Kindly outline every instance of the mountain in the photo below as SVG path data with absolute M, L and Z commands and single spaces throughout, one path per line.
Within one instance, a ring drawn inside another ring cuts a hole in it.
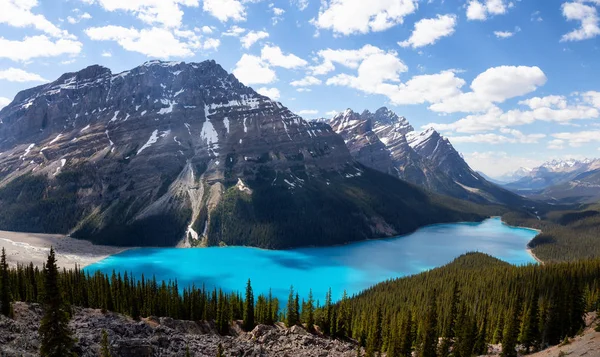
M 572 180 L 578 176 L 585 173 L 600 169 L 600 160 L 596 159 L 588 159 L 580 160 L 570 159 L 568 160 L 553 160 L 545 163 L 531 170 L 517 180 L 506 184 L 505 187 L 514 191 L 526 194 L 529 192 L 538 193 L 549 187 L 563 184 Z
M 432 128 L 428 129 L 421 133 L 415 131 L 406 118 L 399 116 L 384 106 L 373 113 L 367 110 L 359 114 L 350 109 L 336 115 L 329 122 L 333 130 L 342 136 L 352 155 L 361 164 L 398 177 L 433 192 L 480 203 L 506 204 L 521 208 L 525 204 L 529 206 L 522 198 L 489 182 L 479 174 L 471 169 L 449 141 Z
M 36 232 L 65 233 L 97 243 L 132 246 L 214 245 L 223 244 L 249 245 L 271 248 L 335 244 L 364 239 L 402 234 L 431 223 L 482 219 L 482 210 L 466 203 L 426 193 L 414 186 L 364 166 L 354 160 L 340 136 L 324 123 L 305 121 L 281 104 L 261 95 L 243 84 L 212 60 L 198 63 L 152 61 L 116 75 L 107 68 L 95 65 L 77 72 L 64 74 L 56 81 L 20 92 L 0 113 L 0 229 Z
M 496 181 L 496 183 L 503 184 L 511 183 L 519 180 L 527 176 L 531 173 L 532 169 L 523 167 L 520 167 L 520 168 L 514 171 L 506 173 L 500 176 L 491 179 Z

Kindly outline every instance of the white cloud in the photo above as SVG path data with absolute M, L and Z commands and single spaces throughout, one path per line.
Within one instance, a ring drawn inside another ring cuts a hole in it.
M 220 39 L 208 38 L 206 39 L 205 39 L 202 45 L 202 49 L 207 50 L 216 50 L 220 45 Z
M 102 52 L 101 56 L 103 57 L 107 57 L 108 58 L 112 57 L 112 53 L 107 51 L 103 51 L 105 52 Z
M 329 117 L 333 117 L 339 113 L 338 111 L 334 110 L 324 113 Z
M 274 14 L 274 15 L 279 16 L 283 15 L 285 12 L 286 11 L 280 8 L 274 7 L 271 9 Z
M 117 11 L 124 11 L 133 13 L 140 20 L 148 24 L 160 24 L 169 28 L 173 28 L 181 26 L 182 20 L 184 13 L 181 7 L 199 7 L 199 0 L 109 0 L 97 0 L 96 2 L 105 10 L 110 12 Z
M 85 12 L 87 13 L 78 13 L 74 16 L 76 17 L 70 16 L 67 17 L 67 22 L 69 22 L 71 24 L 75 24 L 85 19 L 91 19 L 92 17 L 89 13 Z
M 501 102 L 507 99 L 530 93 L 546 83 L 547 78 L 543 71 L 537 66 L 532 67 L 522 66 L 502 66 L 491 68 L 477 76 L 472 82 L 471 87 L 474 92 L 487 98 L 493 101 Z
M 213 29 L 209 26 L 204 25 L 201 29 L 202 32 L 206 34 L 211 34 L 213 33 Z
M 516 27 L 515 30 L 516 31 L 494 31 L 494 35 L 498 38 L 503 39 L 509 38 L 513 36 L 518 32 L 520 32 L 520 27 Z
M 297 88 L 296 91 L 299 92 L 311 92 L 312 90 L 312 89 L 304 87 L 299 87 L 301 88 Z
M 504 135 L 493 133 L 477 134 L 466 136 L 454 136 L 449 138 L 452 143 L 474 143 L 497 144 L 515 143 L 530 144 L 538 143 L 540 139 L 545 138 L 546 134 L 526 134 L 514 129 L 503 128 L 499 130 Z
M 499 15 L 507 13 L 508 8 L 512 7 L 510 2 L 507 6 L 506 0 L 486 0 L 485 2 L 482 0 L 470 0 L 467 6 L 466 16 L 468 20 L 476 20 L 483 21 L 487 19 L 489 15 Z
M 516 66 L 501 66 L 491 68 L 480 74 L 474 79 L 471 85 L 472 92 L 462 93 L 456 96 L 447 98 L 442 102 L 433 104 L 429 108 L 433 111 L 446 113 L 465 112 L 480 112 L 488 110 L 492 108 L 494 103 L 501 103 L 508 99 L 524 95 L 533 91 L 546 83 L 547 78 L 543 71 L 538 67 Z
M 77 39 L 66 31 L 62 30 L 49 21 L 42 15 L 32 13 L 32 9 L 38 6 L 37 0 L 2 0 L 0 3 L 0 23 L 6 24 L 13 27 L 23 28 L 32 27 L 46 34 L 55 38 L 61 38 L 74 40 Z
M 358 68 L 359 64 L 368 57 L 375 54 L 382 54 L 386 52 L 372 45 L 364 45 L 361 49 L 355 50 L 337 50 L 327 49 L 318 51 L 317 55 L 324 61 L 320 64 L 311 68 L 314 75 L 323 75 L 335 70 L 335 65 L 336 63 L 352 69 Z
M 446 124 L 442 123 L 438 124 L 432 123 L 423 127 L 432 126 L 441 131 L 453 131 L 463 133 L 468 133 L 483 132 L 498 129 L 529 124 L 538 121 L 552 122 L 562 124 L 566 124 L 574 120 L 579 120 L 596 119 L 600 118 L 600 109 L 589 106 L 580 104 L 582 98 L 577 98 L 571 103 L 564 104 L 558 96 L 550 96 L 542 98 L 533 98 L 521 102 L 521 104 L 528 105 L 531 110 L 519 110 L 515 109 L 504 112 L 499 107 L 494 106 L 486 112 L 481 114 L 469 115 L 455 122 Z
M 300 11 L 304 11 L 308 6 L 308 4 L 309 0 L 290 0 L 290 3 L 295 4 L 298 8 Z
M 173 32 L 165 28 L 154 28 L 138 30 L 133 28 L 127 28 L 119 26 L 107 25 L 109 26 L 89 28 L 85 30 L 86 34 L 93 40 L 102 41 L 115 41 L 125 49 L 129 51 L 140 53 L 150 57 L 160 58 L 181 57 L 189 57 L 195 55 L 193 50 L 202 48 L 202 44 L 198 36 L 193 35 L 188 32 L 178 33 L 177 31 Z
M 420 104 L 428 102 L 438 102 L 446 98 L 460 94 L 460 88 L 465 84 L 464 80 L 457 78 L 454 71 L 445 71 L 435 74 L 415 76 L 403 84 L 400 79 L 401 74 L 408 71 L 408 67 L 398 58 L 396 52 L 385 52 L 374 46 L 366 46 L 357 51 L 331 50 L 322 51 L 318 54 L 326 60 L 318 68 L 329 66 L 328 70 L 335 70 L 334 62 L 340 63 L 349 68 L 357 68 L 357 75 L 339 74 L 330 78 L 326 81 L 327 85 L 345 86 L 356 89 L 368 94 L 378 94 L 387 96 L 394 105 L 409 104 Z
M 3 97 L 0 97 L 0 109 L 1 109 L 8 105 L 9 103 L 10 105 L 11 100 L 7 98 Z
M 230 19 L 234 21 L 246 21 L 246 11 L 244 6 L 241 1 L 237 0 L 204 0 L 203 10 L 209 13 L 216 18 L 222 22 L 226 22 Z
M 567 99 L 565 96 L 552 95 L 544 97 L 535 97 L 524 100 L 519 102 L 520 105 L 525 105 L 529 107 L 533 110 L 543 108 L 548 108 L 555 107 L 561 109 L 565 109 L 567 106 Z
M 262 39 L 268 38 L 270 34 L 264 31 L 250 31 L 244 36 L 240 38 L 241 44 L 242 42 L 242 47 L 246 49 L 250 48 L 253 44 Z
M 596 130 L 587 130 L 589 131 L 575 132 L 568 132 L 552 134 L 553 137 L 555 138 L 569 143 L 570 146 L 575 147 L 579 147 L 585 144 L 591 143 L 600 142 L 600 131 Z
M 239 36 L 245 32 L 247 30 L 244 28 L 242 28 L 236 25 L 234 25 L 230 27 L 226 32 L 222 33 L 222 36 L 238 37 Z
M 319 29 L 328 29 L 334 31 L 334 33 L 346 35 L 382 31 L 402 23 L 405 16 L 412 14 L 416 11 L 418 4 L 418 0 L 372 0 L 368 1 L 360 0 L 323 0 L 317 19 L 313 19 L 312 23 Z
M 308 63 L 304 60 L 293 54 L 285 55 L 279 47 L 267 45 L 262 48 L 261 53 L 261 58 L 265 61 L 274 66 L 290 69 L 302 67 L 306 66 Z
M 293 81 L 290 84 L 293 86 L 298 87 L 302 87 L 315 85 L 319 85 L 323 82 L 321 80 L 313 76 L 307 76 L 299 80 Z
M 572 21 L 581 21 L 581 27 L 562 36 L 561 42 L 568 41 L 579 41 L 593 38 L 600 35 L 600 18 L 595 7 L 586 5 L 580 2 L 567 2 L 562 5 L 562 12 L 566 19 Z
M 317 110 L 301 110 L 296 112 L 297 115 L 304 116 L 315 115 L 319 113 L 319 111 Z
M 0 37 L 0 58 L 7 58 L 16 61 L 26 61 L 40 57 L 53 57 L 65 54 L 72 55 L 76 55 L 80 53 L 82 48 L 81 42 L 69 39 L 59 39 L 54 41 L 43 35 L 40 36 L 26 37 L 21 41 L 13 41 Z
M 600 92 L 594 91 L 587 91 L 589 92 L 582 93 L 582 98 L 583 96 L 584 101 L 595 107 L 600 109 Z
M 258 84 L 266 84 L 271 83 L 276 80 L 276 73 L 259 57 L 247 54 L 243 54 L 241 58 L 237 63 L 233 73 L 241 82 L 247 85 Z
M 556 139 L 549 141 L 547 147 L 549 149 L 556 150 L 560 150 L 564 149 L 564 144 L 565 144 L 564 140 Z
M 499 177 L 507 173 L 515 171 L 521 167 L 536 167 L 542 164 L 543 160 L 524 157 L 521 157 L 501 151 L 490 151 L 486 152 L 480 152 L 464 153 L 464 157 L 470 167 L 477 171 L 480 171 L 492 177 Z
M 9 81 L 14 82 L 47 82 L 47 80 L 37 74 L 24 71 L 25 70 L 14 68 L 9 68 L 5 70 L 0 70 L 0 79 Z
M 409 39 L 398 44 L 403 47 L 407 47 L 418 48 L 433 44 L 438 40 L 443 37 L 449 36 L 454 33 L 457 22 L 457 17 L 454 15 L 437 15 L 437 18 L 426 19 L 422 19 L 415 23 L 414 29 Z
M 262 87 L 257 90 L 258 93 L 264 96 L 266 96 L 275 101 L 280 99 L 280 91 L 276 88 L 272 88 Z

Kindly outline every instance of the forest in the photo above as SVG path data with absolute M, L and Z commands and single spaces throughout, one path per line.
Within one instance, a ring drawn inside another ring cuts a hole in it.
M 380 283 L 355 296 L 345 296 L 339 301 L 333 303 L 331 293 L 319 300 L 310 292 L 297 292 L 291 286 L 288 301 L 280 301 L 269 294 L 254 295 L 250 280 L 242 292 L 233 292 L 194 286 L 182 287 L 175 281 L 164 282 L 142 276 L 138 279 L 127 274 L 114 273 L 110 276 L 99 273 L 89 275 L 80 270 L 58 271 L 52 254 L 43 270 L 30 265 L 9 269 L 4 258 L 0 268 L 0 306 L 4 314 L 10 316 L 10 301 L 21 301 L 44 304 L 47 310 L 58 306 L 68 317 L 71 306 L 89 307 L 126 314 L 135 319 L 151 316 L 170 317 L 177 319 L 212 321 L 223 336 L 229 334 L 232 321 L 241 320 L 245 330 L 250 331 L 258 324 L 272 324 L 280 320 L 288 326 L 303 325 L 307 330 L 335 338 L 355 340 L 358 355 L 374 356 L 379 352 L 386 352 L 388 356 L 409 356 L 414 351 L 421 357 L 469 356 L 486 353 L 488 344 L 502 343 L 504 356 L 516 356 L 518 348 L 535 351 L 560 342 L 579 333 L 584 326 L 584 314 L 600 307 L 600 260 L 588 260 L 516 267 L 480 253 L 470 253 L 462 256 L 446 266 L 413 276 Z
M 533 250 L 537 257 L 546 262 L 568 261 L 578 259 L 586 259 L 600 257 L 600 244 L 598 244 L 598 238 L 600 234 L 600 204 L 594 204 L 577 207 L 561 208 L 542 214 L 538 217 L 532 214 L 521 211 L 505 213 L 502 217 L 503 221 L 514 226 L 524 226 L 538 229 L 542 231 L 538 236 L 533 239 L 529 245 Z

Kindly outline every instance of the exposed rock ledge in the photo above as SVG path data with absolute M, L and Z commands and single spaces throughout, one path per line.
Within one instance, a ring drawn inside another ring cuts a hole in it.
M 241 331 L 238 326 L 231 326 L 231 336 L 219 336 L 212 324 L 176 320 L 169 318 L 152 318 L 135 321 L 125 316 L 111 313 L 103 314 L 100 310 L 74 308 L 74 314 L 70 325 L 78 341 L 76 345 L 78 357 L 97 357 L 99 353 L 102 328 L 108 332 L 112 355 L 116 357 L 125 357 L 184 356 L 188 345 L 192 356 L 216 356 L 218 343 L 222 344 L 226 356 L 291 356 L 318 357 L 335 356 L 348 357 L 356 355 L 355 347 L 352 343 L 325 338 L 311 334 L 300 327 L 286 328 L 280 323 L 276 327 L 260 325 L 248 333 Z M 42 308 L 37 304 L 14 303 L 15 319 L 13 320 L 0 316 L 0 356 L 38 356 L 39 338 L 37 331 L 42 314 Z

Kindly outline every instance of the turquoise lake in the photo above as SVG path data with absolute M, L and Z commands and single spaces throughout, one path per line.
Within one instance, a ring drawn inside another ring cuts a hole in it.
M 444 224 L 428 226 L 408 235 L 382 240 L 372 240 L 340 246 L 275 251 L 244 247 L 204 248 L 193 249 L 155 248 L 132 249 L 110 257 L 85 268 L 90 274 L 98 270 L 109 274 L 113 271 L 131 273 L 138 278 L 144 273 L 146 279 L 155 275 L 158 280 L 177 280 L 181 288 L 193 284 L 200 287 L 204 284 L 208 288 L 217 287 L 231 291 L 243 291 L 248 277 L 252 280 L 255 296 L 261 293 L 268 293 L 269 289 L 283 302 L 287 301 L 290 284 L 303 296 L 307 296 L 311 287 L 315 298 L 323 301 L 327 290 L 331 287 L 334 298 L 339 299 L 345 290 L 351 295 L 379 282 L 394 278 L 415 274 L 444 265 L 466 252 L 483 252 L 515 265 L 522 265 L 536 262 L 526 250 L 526 245 L 538 233 L 534 230 L 507 226 L 498 218 L 492 218 L 479 223 L 466 223 Z

